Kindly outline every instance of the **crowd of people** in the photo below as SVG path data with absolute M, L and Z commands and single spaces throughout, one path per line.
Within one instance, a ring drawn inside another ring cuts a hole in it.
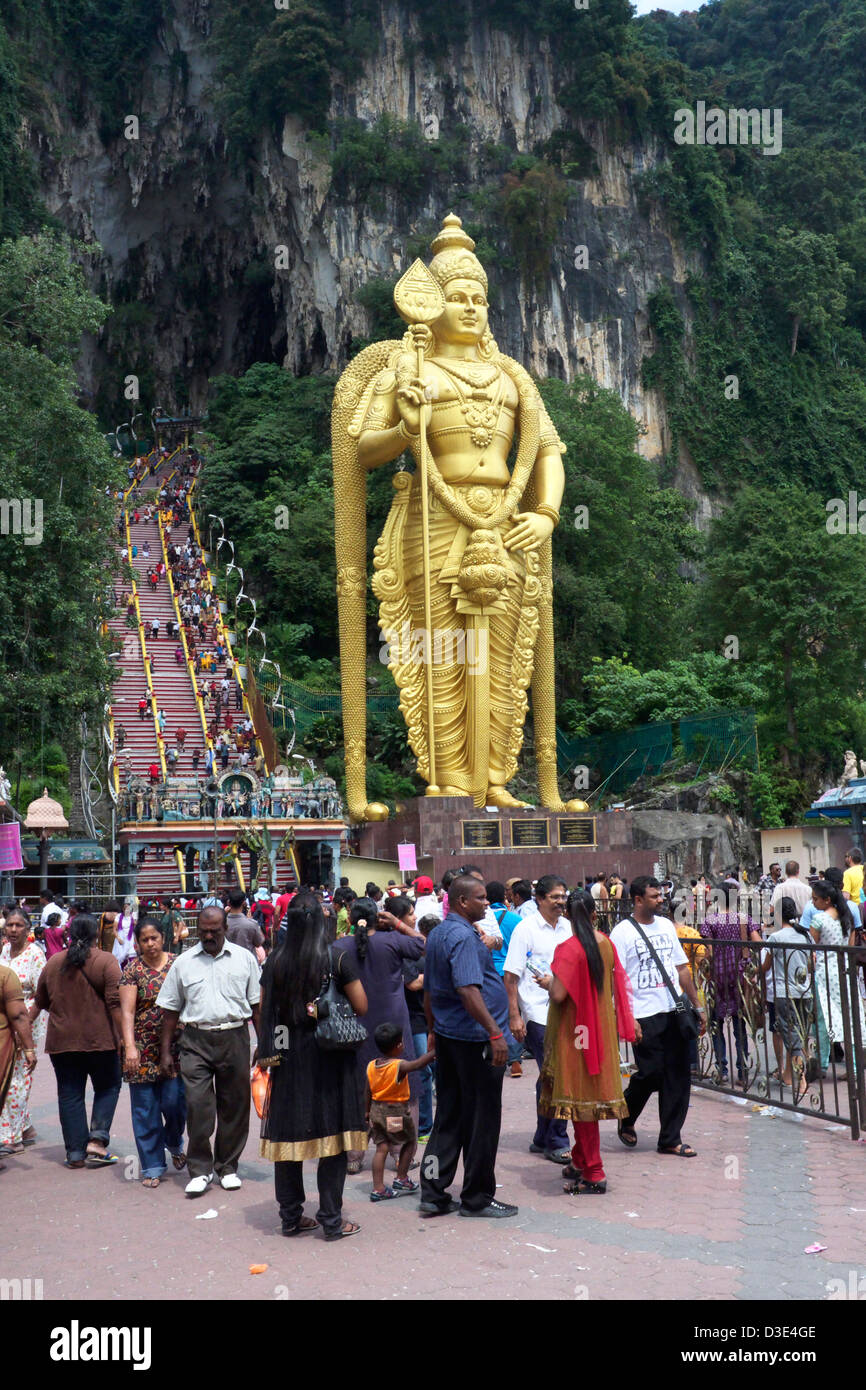
M 600 1121 L 614 1121 L 623 1148 L 634 1152 L 647 1102 L 658 1096 L 657 1153 L 666 1157 L 695 1158 L 685 1133 L 698 1049 L 710 1024 L 718 1070 L 728 1066 L 719 1021 L 734 1016 L 735 1063 L 742 1080 L 749 1067 L 745 1018 L 751 985 L 777 1044 L 778 1081 L 797 1089 L 809 1083 L 805 1059 L 817 1027 L 816 1069 L 827 1067 L 832 1049 L 852 1042 L 841 1015 L 842 970 L 835 947 L 862 944 L 863 865 L 853 850 L 844 873 L 829 870 L 808 888 L 792 860 L 775 876 L 770 926 L 737 910 L 708 912 L 700 923 L 673 920 L 656 877 L 639 875 L 622 892 L 619 918 L 610 926 L 594 881 L 571 888 L 557 873 L 496 883 L 470 863 L 436 883 L 424 876 L 355 894 L 344 879 L 332 897 L 323 887 L 228 892 L 198 900 L 192 934 L 189 901 L 112 902 L 97 916 L 83 902 L 68 909 L 45 892 L 33 917 L 20 902 L 4 910 L 0 979 L 0 1137 L 6 1156 L 38 1141 L 27 1104 L 42 1038 L 55 1075 L 67 1167 L 112 1166 L 110 1134 L 123 1081 L 127 1085 L 142 1184 L 157 1189 L 170 1169 L 185 1173 L 187 1196 L 199 1197 L 217 1180 L 226 1192 L 241 1187 L 238 1165 L 249 1135 L 251 1093 L 261 1120 L 260 1155 L 275 1165 L 275 1190 L 283 1234 L 296 1237 L 318 1229 L 331 1241 L 360 1231 L 342 1212 L 346 1178 L 363 1170 L 372 1144 L 372 1202 L 417 1195 L 422 1215 L 498 1219 L 515 1216 L 518 1207 L 497 1195 L 496 1169 L 504 1078 L 519 1080 L 528 1059 L 538 1064 L 534 1096 L 525 1100 L 528 1154 L 554 1164 L 568 1195 L 603 1195 L 609 1182 L 600 1151 Z M 303 1162 L 317 1160 L 318 1212 L 305 1214 Z M 255 1034 L 256 1082 L 251 1092 L 249 1026 Z M 95 1091 L 90 1119 L 84 1110 L 87 1080 Z M 458 1201 L 452 1190 L 461 1158 L 464 1172 Z M 861 997 L 860 1039 L 866 1038 Z

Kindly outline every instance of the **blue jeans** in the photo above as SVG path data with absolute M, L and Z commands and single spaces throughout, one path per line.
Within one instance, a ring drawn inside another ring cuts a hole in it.
M 120 1060 L 116 1049 L 108 1051 L 53 1053 L 51 1059 L 57 1082 L 59 1115 L 68 1163 L 85 1159 L 88 1142 L 95 1141 L 107 1147 L 121 1084 Z M 88 1127 L 85 1100 L 87 1079 L 93 1084 L 94 1096 L 90 1122 Z
M 183 1135 L 186 1122 L 186 1100 L 184 1087 L 180 1076 L 157 1081 L 130 1084 L 129 1089 L 133 1131 L 143 1178 L 161 1177 L 167 1169 L 165 1149 L 174 1155 L 183 1153 Z
M 418 1092 L 419 1108 L 418 1128 L 420 1134 L 426 1134 L 432 1129 L 433 1121 L 432 1086 L 432 1079 L 433 1075 L 432 1066 L 428 1064 L 417 1073 L 419 1080 L 419 1088 Z M 417 1057 L 423 1056 L 427 1050 L 427 1032 L 421 1032 L 412 1034 Z
M 567 1121 L 561 1119 L 547 1118 L 538 1111 L 536 1131 L 532 1143 L 548 1152 L 557 1152 L 571 1147 L 568 1141 Z M 541 1091 L 540 1074 L 543 1062 L 545 1031 L 545 1025 L 530 1021 L 526 1023 L 526 1044 L 539 1068 L 539 1079 L 536 1085 L 536 1098 L 538 1107 Z

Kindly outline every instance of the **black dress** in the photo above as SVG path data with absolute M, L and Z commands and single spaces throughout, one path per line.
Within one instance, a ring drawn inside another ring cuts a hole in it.
M 366 1147 L 367 1139 L 363 1096 L 355 1051 L 329 1052 L 319 1048 L 314 1038 L 315 1022 L 311 1020 L 290 1029 L 288 1048 L 282 1051 L 279 1065 L 271 1068 L 269 1095 L 262 1121 L 260 1155 L 271 1162 L 292 1161 L 328 1157 Z M 333 974 L 339 988 L 358 979 L 357 968 L 338 943 L 329 947 Z M 262 972 L 262 987 L 266 992 L 270 986 L 270 965 L 273 957 L 269 957 Z

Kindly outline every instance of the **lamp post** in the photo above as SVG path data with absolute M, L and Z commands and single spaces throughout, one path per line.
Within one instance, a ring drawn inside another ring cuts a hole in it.
M 28 805 L 25 821 L 26 828 L 37 832 L 39 837 L 39 853 L 40 891 L 47 890 L 48 865 L 51 841 L 49 830 L 69 828 L 61 803 L 49 798 L 46 786 L 42 796 Z

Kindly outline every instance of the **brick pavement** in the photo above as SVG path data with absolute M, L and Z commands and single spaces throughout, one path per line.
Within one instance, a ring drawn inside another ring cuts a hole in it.
M 557 1167 L 527 1152 L 532 1125 L 534 1066 L 527 1064 L 523 1080 L 505 1080 L 503 1133 L 498 1168 L 501 1198 L 520 1204 L 519 1217 L 503 1222 L 471 1222 L 455 1216 L 423 1220 L 412 1197 L 377 1206 L 369 1203 L 370 1170 L 347 1180 L 345 1213 L 364 1229 L 344 1244 L 326 1245 L 316 1235 L 289 1242 L 279 1235 L 271 1166 L 257 1159 L 256 1117 L 241 1169 L 245 1187 L 236 1194 L 214 1188 L 196 1202 L 183 1197 L 183 1176 L 172 1176 L 153 1192 L 128 1177 L 134 1152 L 126 1087 L 120 1096 L 112 1143 L 122 1162 L 108 1170 L 69 1171 L 63 1167 L 53 1074 L 48 1058 L 41 1057 L 34 1089 L 34 1117 L 43 1141 L 7 1163 L 0 1180 L 0 1198 L 9 1201 L 0 1277 L 42 1278 L 45 1299 L 186 1298 L 206 1296 L 243 1298 L 547 1299 L 826 1300 L 828 1280 L 866 1276 L 866 1146 L 852 1143 L 845 1130 L 820 1121 L 769 1116 L 722 1096 L 695 1091 L 685 1135 L 700 1154 L 691 1162 L 656 1154 L 652 1102 L 639 1125 L 639 1149 L 630 1153 L 618 1142 L 612 1122 L 602 1126 L 602 1149 L 610 1187 L 606 1197 L 563 1196 Z M 314 1167 L 306 1164 L 308 1211 L 315 1210 Z M 816 1242 L 828 1247 L 824 1254 L 806 1255 L 803 1248 Z M 219 1210 L 216 1220 L 195 1219 L 210 1206 Z M 250 1264 L 267 1263 L 264 1275 L 249 1275 Z

